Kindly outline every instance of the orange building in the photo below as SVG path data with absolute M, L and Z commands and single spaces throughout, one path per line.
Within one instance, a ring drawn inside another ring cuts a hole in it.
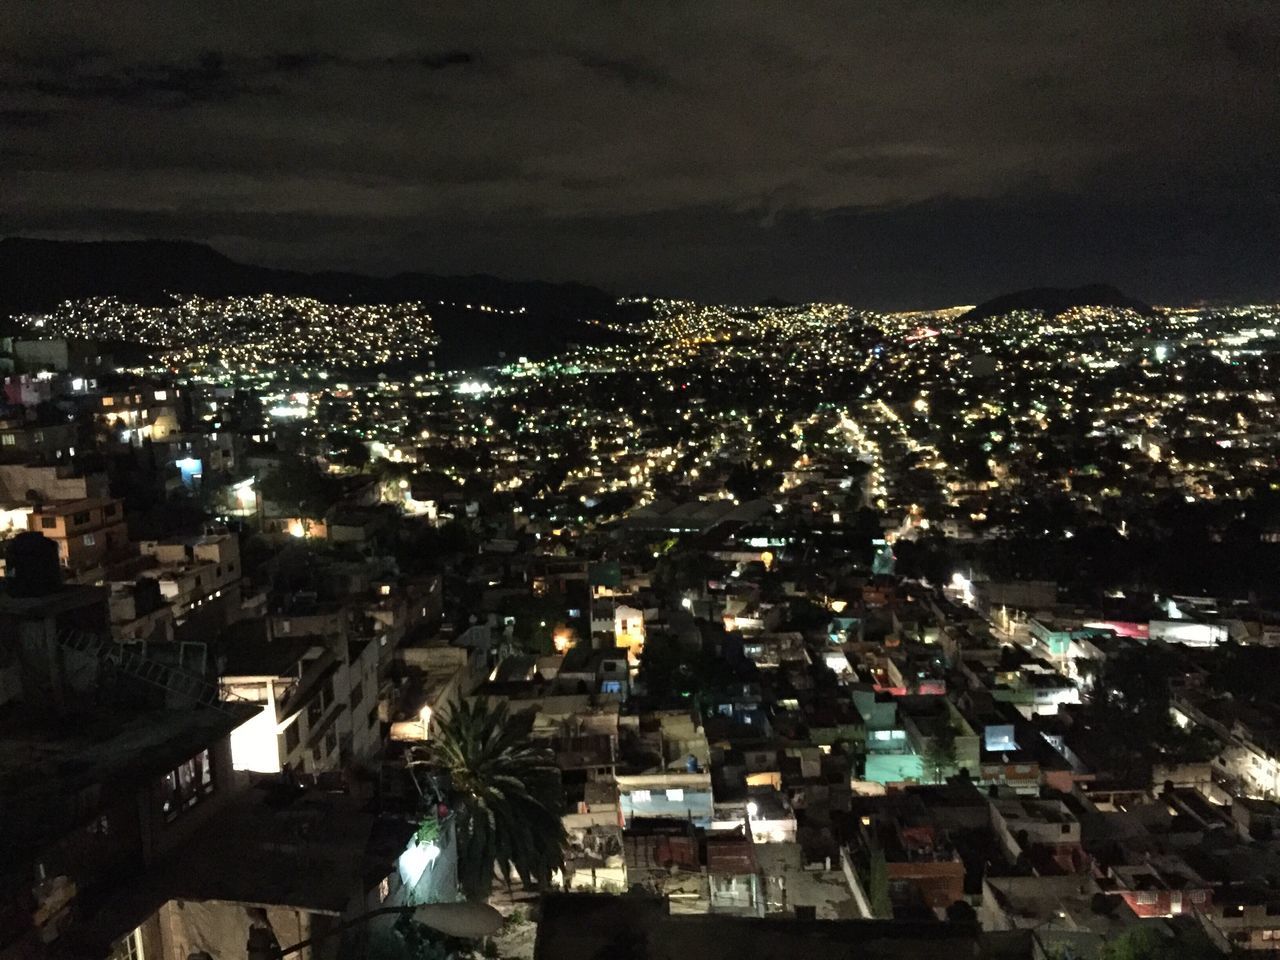
M 96 567 L 108 558 L 118 553 L 128 542 L 122 502 L 116 499 L 83 499 L 43 505 L 35 508 L 28 518 L 28 530 L 40 533 L 56 543 L 63 568 L 73 577 Z

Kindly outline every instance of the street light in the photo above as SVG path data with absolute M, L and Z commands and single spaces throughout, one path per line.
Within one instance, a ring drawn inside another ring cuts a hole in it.
M 500 913 L 487 903 L 464 902 L 398 906 L 379 908 L 340 924 L 333 929 L 285 948 L 279 947 L 273 933 L 266 925 L 255 923 L 250 928 L 247 949 L 248 960 L 276 960 L 298 952 L 320 941 L 364 924 L 377 917 L 394 915 L 409 916 L 415 921 L 449 936 L 468 939 L 477 939 L 494 934 L 502 927 L 503 919 Z

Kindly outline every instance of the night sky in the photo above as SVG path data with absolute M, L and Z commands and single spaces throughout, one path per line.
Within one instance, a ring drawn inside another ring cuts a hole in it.
M 730 300 L 835 298 L 875 308 L 971 302 L 1021 285 L 1107 281 L 1153 302 L 1280 297 L 1280 6 L 1263 2 L 838 2 L 441 3 L 78 3 L 14 0 L 0 21 L 0 234 L 78 238 L 179 237 L 207 241 L 234 257 L 267 265 L 467 273 L 598 283 L 620 293 L 669 293 Z

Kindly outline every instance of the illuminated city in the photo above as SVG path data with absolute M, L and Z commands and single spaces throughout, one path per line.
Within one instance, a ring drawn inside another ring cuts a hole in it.
M 714 8 L 355 11 L 256 9 L 224 24 L 188 12 L 72 11 L 57 1 L 0 30 L 0 378 L 0 960 L 662 960 L 666 958 L 1197 960 L 1280 955 L 1280 233 L 1273 180 L 1276 20 L 1267 9 L 1083 5 L 1008 11 Z

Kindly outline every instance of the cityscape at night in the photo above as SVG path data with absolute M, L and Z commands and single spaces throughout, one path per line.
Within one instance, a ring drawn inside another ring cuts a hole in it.
M 1280 110 L 1280 16 L 1265 3 L 1071 4 L 975 10 L 940 4 L 582 9 L 381 11 L 259 9 L 228 22 L 154 5 L 74 20 L 62 3 L 21 9 L 0 35 L 0 960 L 669 960 L 675 958 L 1178 960 L 1280 956 L 1280 226 L 1273 131 Z

